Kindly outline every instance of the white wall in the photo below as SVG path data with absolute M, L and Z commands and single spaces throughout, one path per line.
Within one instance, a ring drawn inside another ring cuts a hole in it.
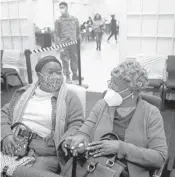
M 167 55 L 175 54 L 175 0 L 126 0 L 126 29 L 127 27 L 126 37 L 124 41 L 125 43 L 125 47 L 123 46 L 121 50 L 125 52 L 126 58 L 135 58 L 138 54 L 143 53 L 148 55 L 155 54 L 168 56 Z
M 0 21 L 1 29 L 1 45 L 3 49 L 16 49 L 22 51 L 23 51 L 28 48 L 34 48 L 35 44 L 34 34 L 34 30 L 32 22 L 29 17 L 30 16 L 31 2 L 31 1 L 22 0 L 20 1 L 16 1 L 10 0 L 12 1 L 7 0 L 7 1 L 2 0 L 0 1 L 1 15 Z
M 42 28 L 47 27 L 52 27 L 53 29 L 53 9 L 52 0 L 37 0 L 37 2 L 35 4 L 35 12 L 33 13 L 34 17 L 33 21 L 35 22 L 38 27 Z

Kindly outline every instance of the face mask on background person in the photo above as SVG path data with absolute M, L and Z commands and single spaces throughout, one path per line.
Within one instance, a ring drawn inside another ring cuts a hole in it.
M 130 88 L 128 88 L 124 90 L 119 92 L 118 93 L 113 90 L 112 89 L 108 89 L 108 90 L 104 98 L 104 99 L 107 103 L 109 106 L 120 106 L 122 104 L 123 100 L 127 99 L 128 98 L 134 94 L 132 93 L 126 97 L 124 98 L 122 98 L 122 97 L 119 93 L 122 93 L 128 90 Z
M 61 14 L 64 15 L 66 13 L 66 9 L 60 9 Z
M 55 92 L 59 90 L 63 82 L 63 76 L 61 75 L 59 75 L 55 73 L 44 76 L 44 75 L 40 73 L 41 75 L 40 82 L 40 86 L 45 88 L 46 89 L 50 92 Z

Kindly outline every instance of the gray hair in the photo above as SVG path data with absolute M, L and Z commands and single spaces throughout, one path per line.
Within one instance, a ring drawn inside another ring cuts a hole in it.
M 126 60 L 117 67 L 112 70 L 111 75 L 112 79 L 118 78 L 123 80 L 127 83 L 131 90 L 138 92 L 145 88 L 148 84 L 148 77 L 147 72 L 140 64 L 140 63 L 135 60 Z

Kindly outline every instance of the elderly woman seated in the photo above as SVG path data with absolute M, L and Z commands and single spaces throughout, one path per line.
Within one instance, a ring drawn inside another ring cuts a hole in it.
M 60 171 L 57 155 L 58 155 L 60 150 L 65 152 L 64 142 L 62 146 L 61 142 L 68 136 L 73 135 L 82 124 L 83 122 L 83 111 L 82 106 L 79 99 L 75 93 L 70 90 L 64 80 L 62 72 L 62 66 L 58 59 L 53 56 L 47 56 L 39 60 L 35 68 L 38 76 L 38 81 L 32 84 L 19 89 L 14 94 L 10 102 L 3 107 L 1 111 L 1 141 L 4 154 L 14 156 L 16 151 L 19 150 L 16 143 L 18 139 L 11 130 L 11 126 L 17 122 L 22 122 L 29 130 L 21 131 L 19 135 L 21 137 L 25 137 L 30 135 L 31 139 L 28 147 L 30 154 L 35 157 L 35 162 L 28 168 L 23 166 L 15 169 L 13 176 L 30 176 L 34 177 L 33 171 L 37 169 L 54 173 L 59 173 Z
M 105 156 L 115 154 L 119 160 L 127 165 L 127 172 L 129 177 L 150 177 L 149 172 L 150 168 L 159 168 L 164 162 L 167 156 L 167 145 L 164 130 L 163 120 L 159 110 L 154 106 L 143 100 L 140 96 L 140 92 L 147 84 L 148 80 L 146 71 L 142 68 L 138 62 L 130 60 L 121 63 L 121 64 L 111 72 L 111 79 L 108 84 L 108 89 L 104 98 L 98 101 L 90 114 L 88 118 L 75 136 L 69 137 L 66 141 L 68 146 L 73 150 L 73 154 L 84 150 L 89 151 L 91 156 L 95 157 Z M 100 140 L 101 136 L 109 132 L 117 134 L 120 140 Z M 83 149 L 78 146 L 83 143 L 85 145 Z M 91 136 L 93 136 L 93 141 L 89 143 Z

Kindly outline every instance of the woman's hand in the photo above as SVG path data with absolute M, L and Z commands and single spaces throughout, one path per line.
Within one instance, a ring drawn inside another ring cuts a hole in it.
M 66 145 L 71 151 L 73 155 L 74 156 L 75 156 L 79 153 L 83 153 L 86 149 L 87 145 L 89 141 L 89 139 L 86 135 L 80 134 L 77 135 L 68 137 L 66 140 L 67 143 L 68 141 L 68 144 Z
M 14 149 L 17 148 L 17 145 L 15 141 L 17 138 L 15 135 L 10 135 L 6 137 L 5 137 L 2 142 L 3 148 L 3 152 L 8 155 L 13 156 L 14 156 Z
M 119 146 L 119 141 L 117 140 L 104 140 L 100 141 L 97 141 L 90 143 L 88 147 L 87 146 L 87 151 L 91 152 L 89 154 L 93 156 L 94 157 L 104 156 L 106 155 L 117 154 Z
M 68 140 L 64 140 L 61 144 L 61 147 L 66 157 L 68 154 L 68 148 L 69 144 L 70 144 Z

